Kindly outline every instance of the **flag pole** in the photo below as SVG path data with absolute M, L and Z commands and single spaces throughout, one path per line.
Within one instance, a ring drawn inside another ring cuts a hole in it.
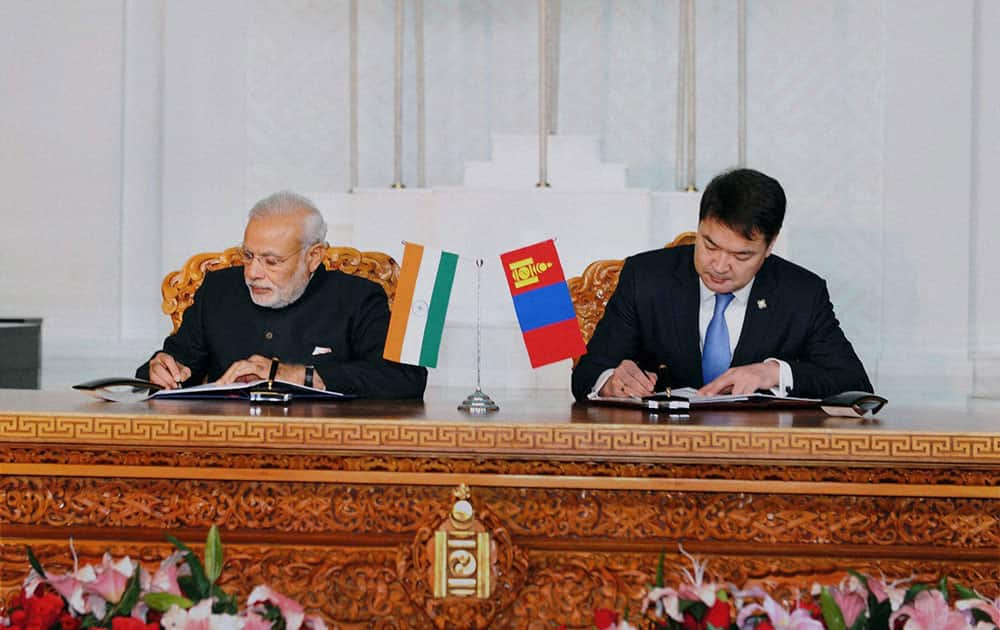
M 493 401 L 491 397 L 482 391 L 481 382 L 481 315 L 480 300 L 482 269 L 485 262 L 480 258 L 476 260 L 476 275 L 476 390 L 465 398 L 463 402 L 458 405 L 458 410 L 467 412 L 473 415 L 480 415 L 499 410 L 499 406 Z

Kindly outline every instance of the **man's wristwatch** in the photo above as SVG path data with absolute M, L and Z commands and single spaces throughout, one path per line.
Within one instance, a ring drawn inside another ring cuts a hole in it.
M 305 367 L 304 382 L 305 387 L 312 387 L 314 378 L 315 367 L 312 365 L 306 365 Z

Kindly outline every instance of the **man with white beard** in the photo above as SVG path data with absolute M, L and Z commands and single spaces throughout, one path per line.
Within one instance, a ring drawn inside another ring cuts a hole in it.
M 276 379 L 371 398 L 421 398 L 428 376 L 425 368 L 394 363 L 382 358 L 390 314 L 384 289 L 376 283 L 337 271 L 329 271 L 322 265 L 327 227 L 320 212 L 309 199 L 285 190 L 261 200 L 250 211 L 241 249 L 243 266 L 209 272 L 184 315 L 181 327 L 164 341 L 163 348 L 135 373 L 167 389 L 209 380 L 222 384 L 268 378 L 273 357 L 279 360 Z

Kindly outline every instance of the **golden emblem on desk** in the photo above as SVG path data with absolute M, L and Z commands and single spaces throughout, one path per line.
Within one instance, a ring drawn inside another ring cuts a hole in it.
M 434 539 L 433 578 L 433 595 L 437 598 L 452 596 L 486 598 L 490 596 L 491 547 L 490 534 L 475 516 L 468 487 L 463 483 L 454 492 L 455 500 L 448 518 L 435 533 Z

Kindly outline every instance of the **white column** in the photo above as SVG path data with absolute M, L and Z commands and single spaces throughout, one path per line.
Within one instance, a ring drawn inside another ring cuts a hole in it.
M 969 358 L 970 234 L 970 180 L 973 130 L 971 125 L 973 49 L 973 1 L 968 0 L 945 3 L 889 2 L 886 8 L 886 67 L 884 179 L 882 266 L 886 273 L 880 290 L 872 293 L 882 295 L 882 344 L 877 386 L 890 397 L 935 399 L 942 390 L 969 394 L 972 376 Z
M 971 352 L 975 365 L 974 395 L 1000 398 L 1000 290 L 1000 250 L 997 246 L 997 236 L 1000 232 L 1000 179 L 996 175 L 1000 170 L 1000 92 L 1000 41 L 993 35 L 1000 31 L 1000 2 L 976 2 L 973 61 L 972 182 L 972 254 L 970 298 L 971 305 L 972 347 Z
M 127 0 L 125 4 L 124 44 L 124 94 L 122 128 L 122 142 L 121 277 L 121 337 L 126 338 L 149 338 L 161 335 L 167 322 L 160 309 L 162 198 L 163 140 L 163 54 L 164 0 Z
M 192 0 L 171 0 L 166 3 L 164 43 L 163 226 L 163 248 L 162 273 L 175 269 L 194 253 L 218 250 L 239 243 L 250 201 L 246 197 L 247 146 L 246 111 L 247 85 L 247 2 L 240 0 L 224 0 L 208 3 Z

